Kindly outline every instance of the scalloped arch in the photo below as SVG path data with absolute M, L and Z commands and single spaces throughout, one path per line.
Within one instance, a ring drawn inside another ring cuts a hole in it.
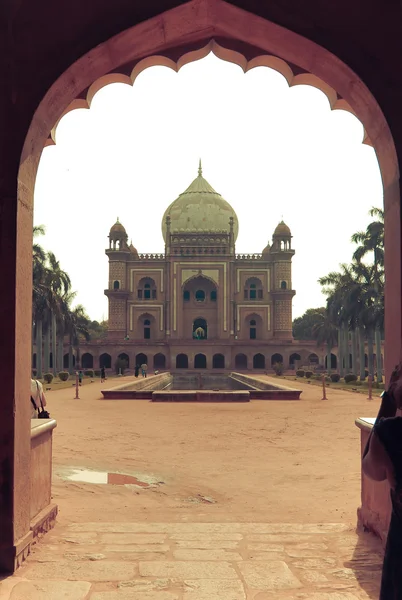
M 335 89 L 317 76 L 311 73 L 303 73 L 295 74 L 289 64 L 277 56 L 266 54 L 260 55 L 249 60 L 241 53 L 224 47 L 212 38 L 208 43 L 196 50 L 186 52 L 176 61 L 160 54 L 153 55 L 140 60 L 135 66 L 129 75 L 117 72 L 113 72 L 96 79 L 88 88 L 84 98 L 73 100 L 58 119 L 51 131 L 50 138 L 45 145 L 51 145 L 56 143 L 56 133 L 58 124 L 66 114 L 76 109 L 82 108 L 89 109 L 94 97 L 102 88 L 113 83 L 122 83 L 130 85 L 134 85 L 136 78 L 146 69 L 153 66 L 165 66 L 177 72 L 184 66 L 190 63 L 204 58 L 211 52 L 220 59 L 238 65 L 246 73 L 254 68 L 263 66 L 275 70 L 283 76 L 290 87 L 301 85 L 308 85 L 321 91 L 327 98 L 331 110 L 343 110 L 349 112 L 360 120 L 356 113 L 346 101 L 339 96 Z M 365 128 L 362 143 L 373 146 Z

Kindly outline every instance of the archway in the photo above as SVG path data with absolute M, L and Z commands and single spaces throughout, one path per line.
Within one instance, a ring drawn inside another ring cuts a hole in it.
M 69 367 L 69 354 L 67 353 L 63 355 L 63 367 L 64 369 L 68 369 Z M 75 368 L 76 360 L 75 356 L 73 353 L 72 356 L 72 363 Z
M 81 365 L 83 369 L 92 369 L 93 367 L 93 355 L 89 353 L 84 353 L 82 356 L 81 361 Z
M 287 21 L 286 10 L 282 20 L 289 30 L 223 2 L 214 10 L 208 10 L 209 4 L 199 1 L 186 3 L 165 13 L 146 20 L 154 14 L 146 12 L 141 24 L 109 41 L 104 38 L 105 27 L 97 26 L 98 35 L 88 38 L 93 47 L 89 58 L 83 32 L 70 33 L 71 45 L 66 42 L 58 64 L 50 71 L 59 77 L 52 86 L 50 76 L 32 79 L 38 81 L 31 94 L 27 94 L 19 111 L 10 111 L 10 129 L 16 128 L 6 139 L 13 140 L 1 173 L 9 201 L 2 228 L 7 234 L 7 257 L 1 261 L 4 281 L 11 281 L 2 298 L 4 309 L 14 316 L 9 323 L 1 323 L 1 335 L 4 346 L 11 349 L 0 367 L 0 375 L 5 383 L 4 398 L 17 404 L 17 411 L 4 410 L 3 430 L 10 433 L 10 443 L 2 450 L 0 478 L 5 478 L 4 469 L 12 464 L 12 470 L 8 472 L 11 482 L 6 492 L 5 510 L 0 517 L 0 531 L 4 531 L 5 546 L 8 558 L 14 547 L 14 532 L 29 531 L 29 522 L 24 511 L 16 510 L 19 498 L 29 498 L 30 481 L 21 465 L 27 463 L 29 448 L 28 406 L 24 409 L 27 385 L 24 377 L 9 377 L 17 368 L 24 372 L 28 370 L 28 353 L 24 346 L 24 337 L 29 329 L 31 291 L 19 274 L 29 272 L 30 259 L 22 240 L 32 228 L 32 198 L 38 160 L 48 133 L 73 101 L 82 107 L 89 105 L 97 88 L 111 81 L 127 81 L 129 77 L 123 74 L 116 76 L 113 72 L 122 64 L 136 64 L 134 77 L 150 62 L 146 57 L 140 67 L 137 59 L 158 52 L 161 60 L 172 65 L 171 55 L 163 56 L 163 48 L 184 45 L 194 48 L 199 39 L 199 31 L 219 31 L 221 36 L 231 38 L 243 64 L 251 68 L 253 59 L 258 65 L 258 56 L 250 51 L 249 63 L 239 54 L 244 46 L 257 49 L 257 53 L 264 53 L 284 71 L 283 59 L 297 66 L 294 73 L 288 64 L 287 79 L 290 84 L 318 82 L 326 89 L 331 107 L 352 109 L 364 123 L 368 135 L 375 143 L 383 179 L 387 237 L 386 272 L 395 276 L 386 278 L 386 304 L 387 372 L 398 362 L 400 354 L 401 323 L 400 204 L 398 176 L 398 158 L 387 120 L 399 131 L 399 121 L 391 103 L 377 102 L 363 82 L 335 54 L 337 46 L 344 53 L 346 62 L 353 65 L 352 56 L 348 51 L 348 38 L 343 48 L 340 34 L 331 30 L 329 36 L 336 39 L 333 54 L 301 35 L 304 31 L 292 32 L 292 21 Z M 121 13 L 120 26 L 112 25 L 111 31 L 116 31 L 133 21 L 132 13 Z M 17 193 L 16 156 L 26 137 L 21 157 Z M 370 83 L 380 96 L 381 86 L 375 77 Z M 18 77 L 15 79 L 16 98 L 20 98 Z M 82 47 L 82 58 L 75 63 L 78 47 Z M 380 103 L 386 108 L 386 118 L 381 111 Z M 102 81 L 92 85 L 96 77 L 102 77 Z M 397 147 L 401 148 L 401 140 L 396 137 Z M 165 31 L 172 33 L 166 42 Z M 24 123 L 31 123 L 28 133 Z M 133 49 L 133 36 L 137 40 Z M 313 27 L 309 31 L 314 35 Z
M 331 353 L 331 370 L 333 369 L 337 369 L 337 357 L 335 354 Z M 325 356 L 325 368 L 328 369 L 328 364 L 327 366 L 328 359 L 327 361 L 327 356 Z
M 106 368 L 110 369 L 111 367 L 112 360 L 111 355 L 107 353 L 104 353 L 100 355 L 99 360 L 99 368 Z
M 118 359 L 119 359 L 126 362 L 126 368 L 129 368 L 130 364 L 129 355 L 126 353 L 121 353 L 118 355 Z
M 138 353 L 136 356 L 136 365 L 140 366 L 143 364 L 148 364 L 148 360 L 147 355 L 146 355 L 143 353 Z
M 247 365 L 248 362 L 246 354 L 240 353 L 235 356 L 235 368 L 241 370 L 245 370 L 248 368 Z
M 193 321 L 192 334 L 194 339 L 207 339 L 208 337 L 208 328 L 206 319 L 202 318 L 198 318 Z
M 176 357 L 176 368 L 179 369 L 188 369 L 188 356 L 185 354 L 178 354 Z
M 207 360 L 205 355 L 203 354 L 196 354 L 194 360 L 194 368 L 199 369 L 206 369 L 207 367 Z
M 212 368 L 217 369 L 224 369 L 225 367 L 225 358 L 223 354 L 219 354 L 219 353 L 213 355 Z
M 283 357 L 280 353 L 276 353 L 271 356 L 271 366 L 275 366 L 274 365 L 279 363 L 283 363 Z
M 154 369 L 165 369 L 166 363 L 166 358 L 164 354 L 162 353 L 158 353 L 154 355 L 153 361 L 153 365 Z
M 253 368 L 256 369 L 265 369 L 265 357 L 263 354 L 259 353 L 257 353 L 253 358 Z
M 319 363 L 319 358 L 317 354 L 315 353 L 311 353 L 308 357 L 308 361 L 310 365 L 318 365 Z
M 289 366 L 292 368 L 294 368 L 296 363 L 297 362 L 301 360 L 301 355 L 298 353 L 294 353 L 290 355 L 289 360 Z

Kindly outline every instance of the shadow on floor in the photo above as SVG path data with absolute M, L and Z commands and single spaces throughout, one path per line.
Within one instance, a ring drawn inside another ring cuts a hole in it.
M 378 600 L 379 596 L 383 557 L 383 547 L 381 541 L 371 533 L 367 532 L 357 531 L 357 542 L 353 554 L 352 559 L 344 562 L 344 567 L 353 571 L 356 579 L 363 590 L 364 590 L 371 600 Z

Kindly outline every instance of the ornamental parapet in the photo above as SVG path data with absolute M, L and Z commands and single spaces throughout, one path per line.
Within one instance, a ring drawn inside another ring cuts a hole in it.
M 263 259 L 263 255 L 260 253 L 256 253 L 252 254 L 236 254 L 235 256 L 236 260 L 261 260 Z
M 138 258 L 141 260 L 165 260 L 165 254 L 163 253 L 140 253 L 139 255 L 138 253 Z

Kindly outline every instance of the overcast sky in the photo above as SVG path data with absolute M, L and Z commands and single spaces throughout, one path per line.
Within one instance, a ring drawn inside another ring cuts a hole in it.
M 133 87 L 116 83 L 103 89 L 95 96 L 90 110 L 76 110 L 64 116 L 57 129 L 57 144 L 43 150 L 35 190 L 35 224 L 46 225 L 46 236 L 40 240 L 45 249 L 53 251 L 71 277 L 73 289 L 77 291 L 77 302 L 83 304 L 92 319 L 107 318 L 107 300 L 103 293 L 108 281 L 108 262 L 104 251 L 108 246 L 108 232 L 118 216 L 139 252 L 164 252 L 161 221 L 165 208 L 196 178 L 199 157 L 203 158 L 203 176 L 233 207 L 238 215 L 240 228 L 236 252 L 256 253 L 262 251 L 282 217 L 292 230 L 295 253 L 293 261 L 293 287 L 296 291 L 293 304 L 293 317 L 300 316 L 307 308 L 322 306 L 326 301 L 316 280 L 350 259 L 354 248 L 349 239 L 355 231 L 364 229 L 369 221 L 368 210 L 383 203 L 380 171 L 373 149 L 362 144 L 363 127 L 355 117 L 344 111 L 331 111 L 327 99 L 320 91 L 308 86 L 289 87 L 281 75 L 265 67 L 258 67 L 245 74 L 239 67 L 211 56 L 185 66 L 177 73 L 165 67 L 152 67 L 140 74 Z

